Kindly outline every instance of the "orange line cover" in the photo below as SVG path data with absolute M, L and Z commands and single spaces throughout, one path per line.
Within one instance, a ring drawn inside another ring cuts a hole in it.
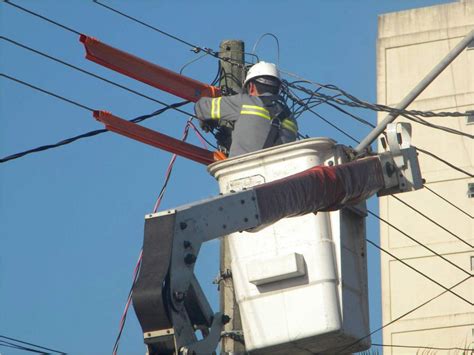
M 210 151 L 168 136 L 115 116 L 108 112 L 104 111 L 94 111 L 93 116 L 99 121 L 103 123 L 108 130 L 147 144 L 184 157 L 202 164 L 209 165 L 215 161 L 215 153 Z
M 85 45 L 86 54 L 86 58 L 97 63 L 154 87 L 195 103 L 201 97 L 214 97 L 221 96 L 220 89 L 187 77 L 155 64 L 151 63 L 133 55 L 110 46 L 101 42 L 94 38 L 84 35 L 80 35 L 80 41 Z

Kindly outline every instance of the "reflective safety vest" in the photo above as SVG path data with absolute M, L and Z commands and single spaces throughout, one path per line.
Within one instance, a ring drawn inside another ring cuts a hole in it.
M 298 129 L 297 123 L 292 116 L 289 108 L 280 101 L 277 95 L 270 95 L 252 96 L 245 94 L 239 94 L 237 95 L 212 98 L 203 97 L 195 104 L 195 112 L 197 117 L 213 126 L 231 127 L 232 133 L 229 157 L 240 155 L 277 145 L 295 141 L 297 137 Z

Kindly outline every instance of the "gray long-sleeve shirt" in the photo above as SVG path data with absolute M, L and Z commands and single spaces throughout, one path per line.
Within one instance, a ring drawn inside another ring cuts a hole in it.
M 246 94 L 240 94 L 215 98 L 202 97 L 195 105 L 195 113 L 198 118 L 205 121 L 213 121 L 222 126 L 233 125 L 232 136 L 232 143 L 230 149 L 229 157 L 245 154 L 268 147 L 295 141 L 297 137 L 298 127 L 290 112 L 289 108 L 278 100 L 278 96 L 272 95 L 251 96 Z M 268 142 L 269 134 L 274 135 L 271 131 L 272 125 L 272 120 L 277 117 L 281 123 L 274 140 L 272 136 Z

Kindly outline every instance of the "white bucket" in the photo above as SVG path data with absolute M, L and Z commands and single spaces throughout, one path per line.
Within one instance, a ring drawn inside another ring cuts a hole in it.
M 365 218 L 354 209 L 327 213 L 308 214 L 300 217 L 286 218 L 257 232 L 251 233 L 236 233 L 229 235 L 231 266 L 236 299 L 239 305 L 246 347 L 253 354 L 306 354 L 340 349 L 369 334 L 368 300 L 367 295 L 367 272 L 365 246 Z M 221 193 L 237 191 L 294 174 L 318 165 L 340 164 L 345 161 L 343 148 L 332 140 L 325 138 L 313 138 L 255 152 L 212 164 L 207 170 L 218 180 Z M 368 338 L 344 352 L 365 350 L 371 345 Z

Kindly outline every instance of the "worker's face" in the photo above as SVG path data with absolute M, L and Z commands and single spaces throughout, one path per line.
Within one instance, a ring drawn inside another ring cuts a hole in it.
M 252 96 L 258 96 L 259 94 L 255 84 L 252 82 L 250 82 L 248 86 L 248 94 Z

